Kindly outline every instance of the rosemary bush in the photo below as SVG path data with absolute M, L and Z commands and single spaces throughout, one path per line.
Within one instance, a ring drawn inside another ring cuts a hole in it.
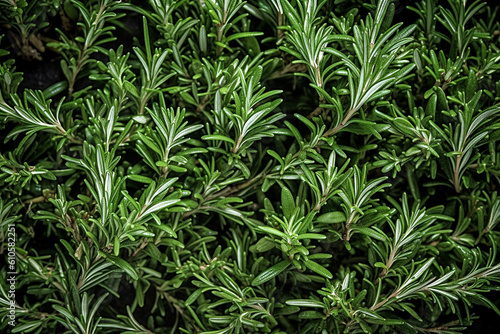
M 2 30 L 0 49 L 0 234 L 2 259 L 16 265 L 15 297 L 7 280 L 13 268 L 3 264 L 0 270 L 0 331 L 19 333 L 458 333 L 486 320 L 485 308 L 499 312 L 500 262 L 497 256 L 499 242 L 500 200 L 497 191 L 500 179 L 500 25 L 496 8 L 478 0 L 365 1 L 271 0 L 177 0 L 121 1 L 106 0 L 0 0 Z M 47 78 L 38 89 L 29 83 L 31 63 L 41 67 L 57 63 L 56 80 Z M 13 229 L 16 234 L 14 260 L 10 254 Z

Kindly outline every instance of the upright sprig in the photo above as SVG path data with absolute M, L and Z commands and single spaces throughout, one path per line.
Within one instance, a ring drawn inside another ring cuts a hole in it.
M 250 37 L 261 36 L 263 32 L 255 32 L 243 31 L 234 33 L 230 35 L 228 34 L 230 29 L 236 27 L 236 23 L 248 16 L 248 13 L 241 13 L 241 10 L 246 2 L 239 0 L 207 0 L 205 3 L 206 8 L 211 18 L 214 26 L 213 32 L 206 36 L 215 38 L 216 50 L 216 57 L 220 56 L 222 52 L 225 48 L 230 48 L 228 44 L 232 41 Z
M 360 25 L 353 25 L 353 36 L 339 35 L 338 37 L 349 41 L 354 51 L 352 56 L 331 47 L 326 48 L 325 52 L 330 53 L 338 58 L 345 66 L 343 74 L 348 77 L 348 87 L 350 99 L 350 103 L 345 114 L 342 107 L 337 104 L 336 110 L 340 115 L 336 117 L 337 121 L 332 128 L 325 132 L 324 137 L 332 135 L 343 129 L 356 112 L 367 103 L 382 98 L 390 93 L 389 88 L 401 81 L 414 68 L 414 64 L 410 64 L 407 58 L 411 51 L 406 50 L 400 53 L 400 49 L 412 41 L 411 35 L 416 26 L 412 25 L 400 30 L 402 23 L 396 24 L 384 31 L 381 30 L 384 23 L 392 21 L 392 17 L 387 17 L 387 11 L 390 1 L 381 1 L 378 5 L 374 17 L 368 15 L 365 21 L 361 21 Z
M 187 170 L 182 166 L 188 162 L 189 155 L 197 153 L 203 153 L 207 150 L 203 148 L 193 148 L 180 151 L 181 146 L 190 140 L 188 136 L 204 127 L 200 124 L 188 126 L 188 122 L 185 119 L 185 110 L 166 108 L 164 99 L 160 98 L 160 105 L 156 104 L 153 106 L 153 110 L 148 110 L 156 126 L 156 130 L 145 134 L 137 133 L 140 139 L 137 143 L 137 148 L 141 155 L 145 157 L 146 161 L 150 167 L 154 169 L 159 175 L 164 176 L 171 170 L 175 172 L 184 172 Z M 173 152 L 176 148 L 178 152 Z
M 68 82 L 68 97 L 73 96 L 74 91 L 74 87 L 80 73 L 85 66 L 95 61 L 90 56 L 94 53 L 103 51 L 101 45 L 111 42 L 115 40 L 111 32 L 115 29 L 114 26 L 106 25 L 110 20 L 117 19 L 121 16 L 113 11 L 114 2 L 111 0 L 100 0 L 97 5 L 97 9 L 89 8 L 83 3 L 77 0 L 73 0 L 70 2 L 79 9 L 84 21 L 78 24 L 82 27 L 83 36 L 79 36 L 72 40 L 61 30 L 57 29 L 63 42 L 52 42 L 47 45 L 59 49 L 64 59 L 61 60 L 61 68 Z
M 288 34 L 288 39 L 297 51 L 292 50 L 286 47 L 281 47 L 281 49 L 293 55 L 299 59 L 295 63 L 302 63 L 306 65 L 309 71 L 309 77 L 314 85 L 320 88 L 324 86 L 324 77 L 329 71 L 324 67 L 328 62 L 329 55 L 325 55 L 325 47 L 336 38 L 332 34 L 333 27 L 326 25 L 318 26 L 319 17 L 318 13 L 325 3 L 325 0 L 318 4 L 316 0 L 311 0 L 304 3 L 297 1 L 298 11 L 287 1 L 283 1 L 283 7 L 291 26 L 291 29 Z M 320 96 L 320 100 L 324 100 L 324 98 Z
M 488 126 L 492 120 L 496 118 L 500 108 L 496 106 L 487 109 L 481 112 L 476 112 L 481 94 L 481 92 L 477 92 L 474 96 L 471 101 L 464 106 L 464 110 L 458 110 L 458 124 L 454 126 L 450 124 L 442 129 L 431 121 L 431 125 L 436 132 L 448 145 L 448 152 L 445 153 L 448 158 L 449 167 L 445 170 L 449 179 L 457 193 L 461 192 L 462 177 L 467 169 L 478 157 L 473 155 L 475 149 L 482 145 L 486 144 L 485 138 L 494 128 Z
M 0 136 L 5 142 L 0 157 L 0 254 L 13 262 L 4 245 L 15 223 L 17 288 L 24 296 L 16 299 L 16 332 L 53 333 L 66 332 L 85 333 L 159 332 L 180 333 L 458 333 L 486 318 L 484 307 L 500 314 L 494 292 L 500 284 L 500 266 L 497 259 L 500 204 L 497 192 L 500 175 L 498 108 L 498 10 L 480 1 L 419 1 L 409 10 L 402 1 L 231 0 L 69 1 L 17 1 L 21 5 L 62 9 L 60 19 L 41 24 L 40 41 L 53 38 L 53 28 L 61 28 L 61 43 L 49 43 L 47 54 L 61 53 L 65 81 L 52 83 L 47 75 L 45 91 L 18 90 L 21 77 L 15 70 L 17 48 L 15 27 L 5 26 L 11 46 L 2 38 L 0 74 Z M 9 320 L 9 285 L 0 281 L 0 319 Z M 124 43 L 117 47 L 113 42 L 112 25 Z M 80 21 L 74 30 L 61 23 Z M 35 17 L 47 22 L 46 11 Z M 1 321 L 0 331 L 8 329 L 7 321 Z M 25 71 L 24 77 L 32 80 L 32 72 Z M 8 275 L 4 265 L 0 276 Z

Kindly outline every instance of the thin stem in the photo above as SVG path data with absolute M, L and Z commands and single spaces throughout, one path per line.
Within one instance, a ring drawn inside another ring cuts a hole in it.
M 321 208 L 322 203 L 326 200 L 326 198 L 328 195 L 330 191 L 330 187 L 327 187 L 327 188 L 324 192 L 320 200 L 313 209 L 315 211 L 319 211 Z
M 333 135 L 342 129 L 345 125 L 350 119 L 358 109 L 359 108 L 355 108 L 351 109 L 342 121 L 341 123 L 334 128 L 331 129 L 327 131 L 323 134 L 323 137 L 328 137 Z
M 241 134 L 238 138 L 236 143 L 232 150 L 232 153 L 235 154 L 237 153 L 240 148 L 241 143 L 243 139 L 243 137 Z
M 145 114 L 144 113 L 144 111 L 147 103 L 149 99 L 147 92 L 141 99 L 141 102 L 139 111 L 139 115 Z
M 307 68 L 305 64 L 299 63 L 289 63 L 281 70 L 273 73 L 269 78 L 269 80 L 274 79 L 280 78 L 290 73 L 302 73 L 307 72 Z
M 395 297 L 399 294 L 400 290 L 399 289 L 395 291 L 385 299 L 381 301 L 375 305 L 370 308 L 371 311 L 373 311 L 381 307 L 390 300 Z
M 276 44 L 279 45 L 284 35 L 283 31 L 281 29 L 277 28 L 276 40 Z M 277 24 L 278 27 L 283 25 L 283 13 L 278 11 Z
M 160 286 L 156 286 L 156 288 L 171 304 L 181 316 L 185 319 L 185 323 L 188 324 L 194 328 L 197 333 L 199 333 L 203 331 L 198 327 L 193 319 L 187 314 L 186 313 L 184 308 L 184 304 L 174 297 L 167 292 L 165 291 L 161 291 L 161 287 Z
M 349 218 L 349 219 L 346 223 L 345 227 L 345 231 L 343 237 L 344 241 L 348 242 L 350 240 L 351 224 L 353 223 L 355 216 L 355 212 L 353 212 Z
M 485 234 L 489 233 L 490 229 L 491 228 L 487 227 L 483 229 L 480 233 L 478 237 L 475 241 L 474 245 L 477 246 L 482 238 Z
M 319 65 L 316 67 L 314 67 L 316 73 L 316 77 L 318 84 L 319 87 L 322 87 L 323 85 L 323 84 L 320 71 L 319 66 Z
M 134 257 L 142 250 L 148 245 L 148 239 L 146 238 L 145 237 L 139 246 L 134 252 L 132 255 L 132 257 Z
M 222 41 L 222 39 L 226 24 L 228 12 L 224 10 L 222 22 L 221 23 L 217 25 L 217 40 L 220 44 Z M 216 52 L 217 57 L 221 54 L 222 50 L 222 47 L 219 45 L 217 45 Z
M 460 182 L 459 178 L 460 174 L 459 168 L 462 156 L 461 155 L 456 158 L 456 160 L 454 172 L 454 177 L 453 182 L 455 189 L 455 190 L 458 194 L 461 191 Z
M 218 197 L 226 197 L 251 186 L 265 177 L 266 176 L 262 173 L 251 179 L 234 187 L 228 187 L 212 195 L 208 196 L 204 199 L 202 203 L 204 203 Z M 197 208 L 191 211 L 184 213 L 182 217 L 184 219 L 192 215 L 201 210 L 206 209 L 211 207 L 202 205 Z
M 73 72 L 72 77 L 69 83 L 68 96 L 71 97 L 74 91 L 74 86 L 76 82 L 77 76 L 81 70 L 85 62 L 88 57 L 87 50 L 97 38 L 97 34 L 95 37 L 90 40 L 88 44 L 86 42 L 83 47 L 75 69 Z M 97 31 L 97 26 L 104 11 L 107 5 L 107 1 L 105 1 L 100 7 L 93 24 Z
M 211 95 L 207 94 L 198 106 L 196 110 L 197 113 L 203 111 L 210 98 L 210 96 Z
M 84 61 L 86 57 L 86 48 L 84 45 L 84 48 L 78 60 L 77 65 L 74 71 L 71 79 L 69 83 L 68 94 L 69 97 L 71 97 L 74 90 L 74 86 L 76 82 L 77 76 L 83 66 Z
M 264 177 L 263 172 L 252 179 L 233 187 L 229 187 L 222 190 L 212 195 L 207 197 L 205 200 L 206 201 L 219 197 L 225 197 L 232 194 L 244 189 L 252 185 Z
M 57 122 L 56 127 L 56 128 L 60 134 L 66 136 L 66 137 L 71 143 L 76 144 L 82 144 L 82 141 L 73 137 L 73 136 L 67 133 L 67 132 L 62 126 L 59 122 Z
M 387 261 L 385 265 L 386 266 L 379 275 L 380 278 L 383 278 L 386 274 L 387 276 L 388 271 L 392 265 L 396 254 L 397 248 L 396 246 L 391 252 Z
M 443 331 L 447 331 L 449 328 L 450 327 L 459 325 L 461 323 L 458 321 L 454 321 L 440 326 L 430 328 L 426 328 L 414 326 L 414 328 L 421 332 L 432 333 L 443 333 Z

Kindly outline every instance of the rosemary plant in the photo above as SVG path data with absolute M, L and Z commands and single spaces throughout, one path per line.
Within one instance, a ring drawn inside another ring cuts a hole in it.
M 283 333 L 462 333 L 472 327 L 491 332 L 486 323 L 498 317 L 500 278 L 499 242 L 500 198 L 497 193 L 500 180 L 500 28 L 496 7 L 479 0 L 360 1 L 330 0 L 24 0 L 0 2 L 0 255 L 3 259 L 0 271 L 0 331 L 15 333 Z M 42 80 L 43 91 L 29 84 L 38 68 L 54 62 L 60 65 L 55 74 Z

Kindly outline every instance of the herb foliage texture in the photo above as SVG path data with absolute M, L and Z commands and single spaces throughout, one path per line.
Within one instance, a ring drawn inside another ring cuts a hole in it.
M 363 1 L 329 0 L 120 0 L 1 0 L 0 11 L 0 257 L 7 259 L 7 226 L 16 226 L 16 326 L 9 326 L 8 266 L 0 267 L 0 331 L 16 333 L 408 333 L 460 333 L 485 319 L 478 310 L 490 309 L 499 317 L 500 261 L 498 257 L 500 210 L 500 64 L 500 26 L 497 6 L 478 0 Z M 22 64 L 57 64 L 57 81 L 47 77 L 40 90 L 24 82 L 32 75 Z

